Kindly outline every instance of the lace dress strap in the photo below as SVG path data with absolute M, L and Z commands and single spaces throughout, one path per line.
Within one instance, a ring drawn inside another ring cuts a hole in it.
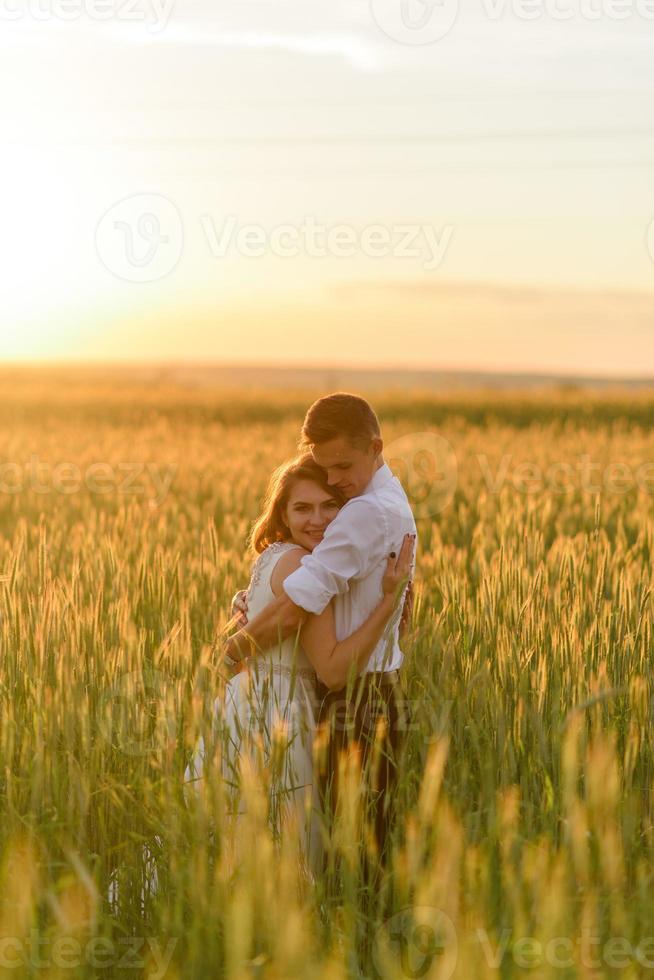
M 258 584 L 265 569 L 269 567 L 273 559 L 279 558 L 284 552 L 295 549 L 299 547 L 295 542 L 288 542 L 278 541 L 270 545 L 259 555 L 254 564 L 248 590 L 248 597 L 250 597 L 254 589 Z

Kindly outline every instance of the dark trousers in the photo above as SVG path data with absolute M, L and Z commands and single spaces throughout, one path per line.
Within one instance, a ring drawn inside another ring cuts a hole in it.
M 363 818 L 373 825 L 377 850 L 377 863 L 381 868 L 388 862 L 390 833 L 393 825 L 398 773 L 398 761 L 403 745 L 408 719 L 405 703 L 401 694 L 397 672 L 364 673 L 357 680 L 351 690 L 331 691 L 318 681 L 317 690 L 319 707 L 318 728 L 324 730 L 327 744 L 319 770 L 319 780 L 322 804 L 329 824 L 333 822 L 339 799 L 339 764 L 344 754 L 355 757 L 360 764 L 363 787 Z M 364 849 L 364 875 L 370 881 L 371 868 Z

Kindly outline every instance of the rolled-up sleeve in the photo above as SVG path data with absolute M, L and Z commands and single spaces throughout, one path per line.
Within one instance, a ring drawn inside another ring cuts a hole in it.
M 351 500 L 328 526 L 323 539 L 310 555 L 304 557 L 299 568 L 285 579 L 283 589 L 294 603 L 308 612 L 318 615 L 324 610 L 333 597 L 348 591 L 350 581 L 366 575 L 385 555 L 386 545 L 386 524 L 385 515 L 374 499 L 367 499 L 368 495 Z

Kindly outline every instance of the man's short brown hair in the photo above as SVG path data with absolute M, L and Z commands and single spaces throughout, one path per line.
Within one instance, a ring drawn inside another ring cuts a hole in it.
M 353 445 L 367 447 L 372 439 L 380 436 L 380 424 L 374 411 L 366 400 L 356 395 L 345 393 L 336 393 L 318 399 L 308 410 L 303 424 L 301 446 L 318 445 L 339 437 L 346 437 Z

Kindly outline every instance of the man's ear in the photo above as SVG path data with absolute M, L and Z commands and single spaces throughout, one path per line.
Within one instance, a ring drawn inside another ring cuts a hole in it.
M 371 442 L 371 446 L 374 456 L 376 457 L 382 454 L 383 450 L 383 440 L 379 437 L 374 437 Z

